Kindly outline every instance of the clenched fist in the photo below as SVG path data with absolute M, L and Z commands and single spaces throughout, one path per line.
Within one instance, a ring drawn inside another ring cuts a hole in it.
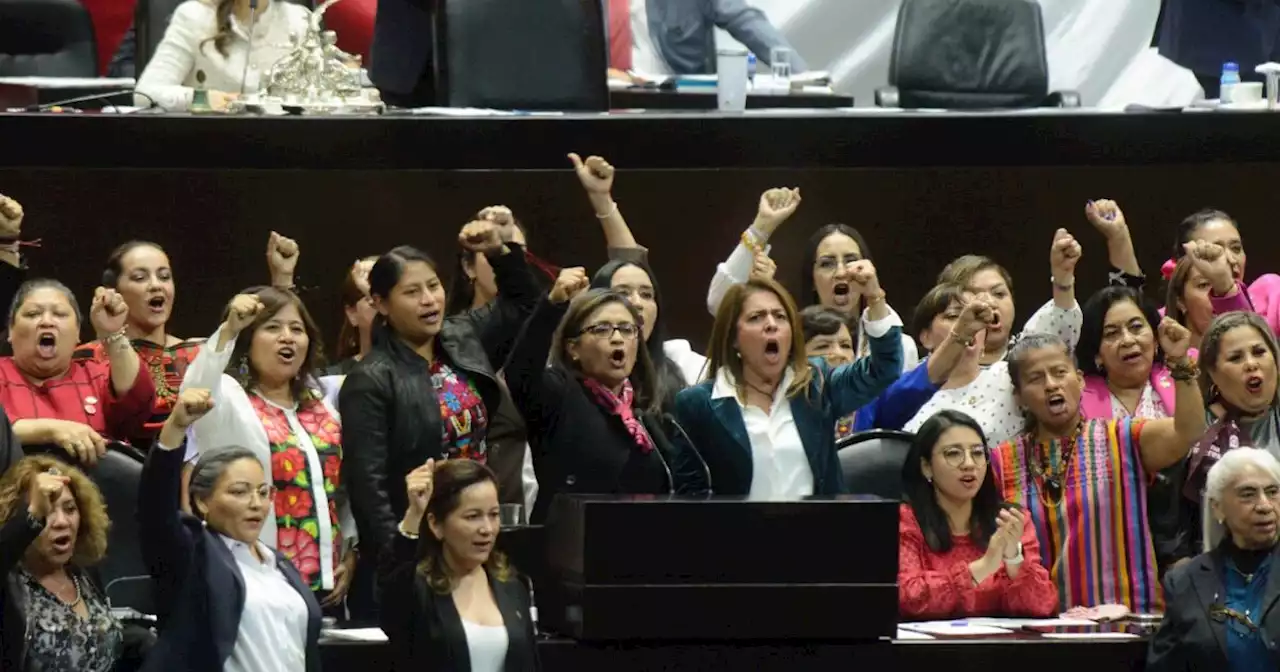
M 570 300 L 589 286 L 590 281 L 583 267 L 573 267 L 562 270 L 549 294 L 549 299 L 552 303 L 559 304 Z
M 214 405 L 210 390 L 195 388 L 181 390 L 179 398 L 173 407 L 171 417 L 175 425 L 184 430 L 212 410 Z
M 98 338 L 105 338 L 119 332 L 124 328 L 128 313 L 128 308 L 123 297 L 113 289 L 98 287 L 95 291 L 90 310 L 90 319 Z
M 226 325 L 229 336 L 233 337 L 238 334 L 253 321 L 264 308 L 262 301 L 256 295 L 242 294 L 234 297 L 229 305 L 227 314 Z

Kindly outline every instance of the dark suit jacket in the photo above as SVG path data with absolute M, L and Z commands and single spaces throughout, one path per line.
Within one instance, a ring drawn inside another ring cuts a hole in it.
M 822 358 L 810 358 L 813 376 L 807 395 L 800 394 L 790 400 L 791 413 L 812 470 L 815 495 L 840 494 L 845 488 L 835 444 L 835 422 L 869 402 L 898 378 L 902 366 L 901 329 L 894 326 L 882 337 L 870 339 L 871 355 L 833 370 Z M 682 391 L 677 397 L 675 415 L 687 434 L 674 437 L 675 448 L 672 469 L 676 482 L 687 482 L 696 478 L 703 468 L 692 459 L 699 454 L 692 446 L 697 447 L 710 472 L 711 489 L 715 495 L 745 495 L 749 493 L 753 476 L 752 448 L 738 400 L 730 397 L 713 398 L 714 378 Z M 680 489 L 679 494 L 700 494 Z
M 1160 54 L 1200 76 L 1217 76 L 1226 60 L 1239 63 L 1242 79 L 1257 79 L 1254 69 L 1259 64 L 1278 58 L 1277 47 L 1280 36 L 1280 7 L 1275 0 L 1165 0 L 1158 44 Z
M 380 91 L 406 96 L 414 91 L 424 77 L 429 78 L 434 46 L 432 21 L 434 0 L 378 0 L 371 51 L 370 78 Z M 420 105 L 430 105 L 432 101 L 414 101 Z
M 1226 651 L 1227 625 L 1210 617 L 1210 607 L 1222 604 L 1221 598 L 1225 591 L 1222 579 L 1225 557 L 1220 549 L 1195 557 L 1186 564 L 1169 572 L 1163 581 L 1166 604 L 1165 616 L 1159 630 L 1150 643 L 1146 672 L 1195 672 L 1229 669 Z M 1272 564 L 1264 597 L 1262 617 L 1253 621 L 1262 627 L 1265 641 L 1272 654 L 1272 668 L 1280 668 L 1280 654 L 1276 651 L 1280 639 L 1280 570 L 1280 545 L 1273 552 Z
M 220 672 L 234 648 L 245 601 L 245 584 L 234 557 L 220 535 L 207 529 L 199 520 L 179 510 L 179 496 L 183 451 L 154 449 L 147 456 L 139 490 L 138 519 L 142 549 L 155 582 L 160 624 L 160 638 L 144 663 L 143 672 Z M 318 602 L 289 560 L 277 551 L 276 564 L 305 601 L 309 612 L 306 652 L 307 672 L 319 672 L 321 663 L 318 643 L 322 617 Z
M 381 626 L 388 637 L 397 670 L 420 672 L 469 672 L 471 667 L 467 642 L 461 619 L 451 595 L 442 595 L 431 589 L 417 570 L 416 542 L 397 534 L 390 560 L 384 563 L 380 576 L 381 598 Z M 503 672 L 535 672 L 540 669 L 535 644 L 528 587 L 515 576 L 503 582 L 489 573 L 489 584 L 506 627 L 509 644 Z

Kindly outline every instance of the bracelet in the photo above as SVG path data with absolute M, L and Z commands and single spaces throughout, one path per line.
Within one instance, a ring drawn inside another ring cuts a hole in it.
M 976 342 L 976 335 L 970 335 L 966 337 L 961 336 L 958 332 L 952 331 L 950 335 L 951 340 L 967 348 L 973 347 Z
M 603 214 L 595 214 L 596 218 L 602 220 L 606 219 L 617 213 L 619 209 L 618 205 L 616 201 L 612 201 L 611 209 L 607 213 Z
M 1183 361 L 1173 362 L 1167 362 L 1169 369 L 1170 377 L 1179 382 L 1187 382 L 1196 380 L 1199 375 L 1199 369 L 1198 362 L 1190 358 L 1183 358 Z
M 106 335 L 99 338 L 100 342 L 106 347 L 110 347 L 116 343 L 121 339 L 127 340 L 126 333 L 126 329 L 123 328 L 115 332 Z
M 1069 284 L 1060 284 L 1057 279 L 1051 275 L 1051 282 L 1054 288 L 1059 291 L 1069 291 L 1073 290 L 1075 283 L 1075 279 L 1073 275 Z
M 868 308 L 883 302 L 886 300 L 886 293 L 883 289 L 879 289 L 876 293 L 871 296 L 864 296 L 865 302 Z
M 755 254 L 759 254 L 764 252 L 764 246 L 760 241 L 753 229 L 749 228 L 741 233 L 741 243 Z
M 1004 565 L 1020 565 L 1024 560 L 1022 543 L 1019 541 L 1017 548 L 1017 555 L 1011 558 L 1003 558 Z
M 412 540 L 418 540 L 420 535 L 418 533 L 412 532 L 407 531 L 404 526 L 404 521 L 402 520 L 399 524 L 397 529 L 400 534 L 406 538 Z

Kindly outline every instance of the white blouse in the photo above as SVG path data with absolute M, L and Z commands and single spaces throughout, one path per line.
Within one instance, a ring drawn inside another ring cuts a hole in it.
M 235 644 L 224 666 L 224 672 L 304 672 L 306 668 L 306 646 L 309 614 L 305 600 L 289 582 L 278 566 L 275 553 L 258 541 L 262 561 L 257 559 L 246 544 L 222 536 L 235 559 L 244 582 L 245 600 L 239 623 Z
M 486 626 L 473 623 L 464 619 L 463 626 L 469 654 L 471 672 L 503 672 L 509 644 L 509 637 L 505 626 Z
M 220 335 L 221 326 L 201 349 L 186 371 L 181 389 L 196 388 L 210 390 L 214 405 L 212 410 L 189 427 L 186 455 L 187 462 L 194 462 L 201 453 L 228 447 L 243 447 L 255 452 L 269 480 L 273 473 L 270 444 L 264 427 L 249 398 L 249 393 L 232 377 L 224 373 L 229 363 L 234 346 L 234 340 L 228 343 L 222 352 L 216 350 Z M 318 512 L 329 511 L 329 495 L 325 490 L 322 464 L 309 435 L 299 424 L 295 409 L 283 409 L 298 443 L 298 447 L 307 457 L 312 497 Z M 333 568 L 335 563 L 333 530 L 327 515 L 320 515 L 317 541 L 320 559 L 322 589 L 330 590 L 334 584 Z M 350 546 L 357 538 L 357 529 L 348 501 L 344 498 L 337 502 L 339 521 L 343 538 Z M 259 539 L 272 549 L 278 547 L 276 516 L 273 503 L 261 530 Z M 333 404 L 337 385 L 330 385 L 322 402 L 335 419 L 340 417 Z
M 785 394 L 794 378 L 793 372 L 788 368 L 781 383 L 777 386 L 769 412 L 742 403 L 737 394 L 737 384 L 726 366 L 717 371 L 712 390 L 712 399 L 732 398 L 738 404 L 748 436 L 752 455 L 752 479 L 748 495 L 753 499 L 792 498 L 812 495 L 814 490 L 813 474 L 791 411 L 791 405 Z
M 253 34 L 251 57 L 248 30 L 233 14 L 230 19 L 231 38 L 226 45 L 226 56 L 219 52 L 211 39 L 217 32 L 215 3 L 204 0 L 186 0 L 176 8 L 163 37 L 137 83 L 136 90 L 145 96 L 135 95 L 135 105 L 149 105 L 148 95 L 160 107 L 168 111 L 189 111 L 197 82 L 196 72 L 204 72 L 204 89 L 239 94 L 244 81 L 244 92 L 257 92 L 261 78 L 273 65 L 292 51 L 290 36 L 304 34 L 307 29 L 310 11 L 302 6 L 286 0 L 261 0 Z M 245 64 L 248 57 L 249 65 L 246 77 Z
M 753 252 L 744 245 L 740 243 L 723 263 L 718 264 L 708 289 L 707 300 L 708 309 L 713 316 L 717 313 L 719 306 L 728 290 L 732 285 L 746 282 L 749 278 L 754 260 Z M 902 373 L 907 372 L 915 368 L 920 362 L 918 350 L 914 339 L 904 332 L 901 337 L 902 343 Z M 856 346 L 856 352 L 865 354 L 867 334 L 859 333 L 859 342 Z M 806 302 L 809 297 L 802 297 Z
M 934 394 L 903 427 L 905 431 L 916 432 L 922 424 L 939 411 L 949 409 L 967 414 L 981 425 L 991 447 L 1012 439 L 1027 429 L 1027 422 L 1014 397 L 1014 389 L 1006 361 L 1001 360 L 983 369 L 973 381 L 964 387 L 941 390 Z M 1073 352 L 1078 341 L 1083 320 L 1082 311 L 1077 303 L 1071 310 L 1059 308 L 1051 300 L 1039 309 L 1027 322 L 1022 333 L 1045 333 L 1058 335 Z

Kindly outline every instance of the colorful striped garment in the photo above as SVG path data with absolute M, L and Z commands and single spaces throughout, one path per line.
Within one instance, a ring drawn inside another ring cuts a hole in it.
M 1063 610 L 1077 606 L 1090 607 L 1105 604 L 1123 604 L 1139 614 L 1163 611 L 1163 601 L 1147 514 L 1146 475 L 1140 460 L 1139 441 L 1144 419 L 1094 419 L 1085 421 L 1067 467 L 1060 499 L 1054 504 L 1030 465 L 1041 459 L 1043 446 L 1036 445 L 1026 433 L 994 450 L 991 468 L 1003 498 L 1026 508 L 1037 533 L 1044 561 L 1057 585 Z M 1065 439 L 1058 439 L 1048 445 L 1049 473 L 1059 473 Z

